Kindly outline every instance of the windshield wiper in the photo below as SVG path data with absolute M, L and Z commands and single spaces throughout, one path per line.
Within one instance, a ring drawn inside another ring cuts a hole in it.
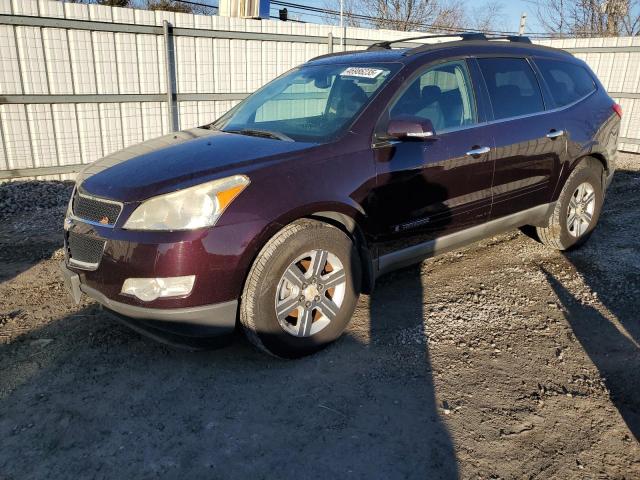
M 293 142 L 294 140 L 283 133 L 264 130 L 252 129 L 240 129 L 238 130 L 223 130 L 224 132 L 229 133 L 233 133 L 245 135 L 276 139 L 283 141 Z

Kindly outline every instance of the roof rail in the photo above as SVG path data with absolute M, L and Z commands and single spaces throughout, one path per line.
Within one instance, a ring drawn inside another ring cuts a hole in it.
M 511 42 L 527 43 L 531 44 L 532 43 L 529 37 L 525 36 L 511 35 L 508 35 L 504 36 L 495 36 L 487 37 L 487 40 L 507 40 Z
M 463 36 L 463 40 L 482 40 L 486 41 L 503 40 L 507 40 L 510 42 L 523 43 L 532 44 L 531 40 L 526 36 L 507 35 L 503 36 L 487 36 L 481 33 L 477 34 L 471 32 L 470 34 L 446 35 L 447 36 Z M 423 44 L 410 49 L 404 55 L 412 55 L 432 50 L 438 47 L 439 44 Z
M 405 38 L 396 40 L 377 42 L 369 46 L 366 50 L 386 50 L 390 49 L 392 44 L 432 38 L 445 38 L 460 37 L 464 40 L 487 40 L 487 37 L 483 33 L 469 32 L 460 32 L 462 33 L 446 34 L 426 35 L 422 36 Z

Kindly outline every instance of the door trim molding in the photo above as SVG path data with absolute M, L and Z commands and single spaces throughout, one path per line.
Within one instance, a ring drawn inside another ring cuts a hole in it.
M 377 277 L 399 268 L 405 267 L 424 260 L 470 244 L 479 240 L 528 224 L 539 224 L 546 220 L 557 204 L 553 202 L 534 207 L 509 215 L 457 232 L 380 256 L 378 260 Z

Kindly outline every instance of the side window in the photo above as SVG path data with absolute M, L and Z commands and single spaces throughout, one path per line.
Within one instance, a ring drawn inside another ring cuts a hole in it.
M 546 83 L 551 91 L 552 96 L 557 106 L 560 107 L 575 102 L 595 90 L 595 84 L 593 79 L 584 67 L 571 63 L 555 60 L 541 59 L 537 59 L 536 62 Z
M 437 133 L 476 123 L 476 113 L 471 81 L 464 61 L 453 61 L 429 68 L 410 84 L 393 106 L 390 111 L 391 118 L 402 115 L 417 116 L 431 121 Z
M 487 86 L 494 113 L 495 119 L 501 119 L 540 112 L 544 110 L 544 105 L 540 88 L 533 70 L 525 59 L 513 58 L 480 58 L 478 61 Z

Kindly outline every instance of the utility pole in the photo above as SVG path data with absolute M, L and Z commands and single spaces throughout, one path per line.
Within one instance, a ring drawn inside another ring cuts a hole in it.
M 526 22 L 527 14 L 526 12 L 523 12 L 520 18 L 519 35 L 522 36 L 524 35 L 525 31 Z
M 342 51 L 346 50 L 345 49 L 345 33 L 346 33 L 344 25 L 344 18 L 343 20 L 344 12 L 344 0 L 340 0 L 340 23 L 341 39 Z

